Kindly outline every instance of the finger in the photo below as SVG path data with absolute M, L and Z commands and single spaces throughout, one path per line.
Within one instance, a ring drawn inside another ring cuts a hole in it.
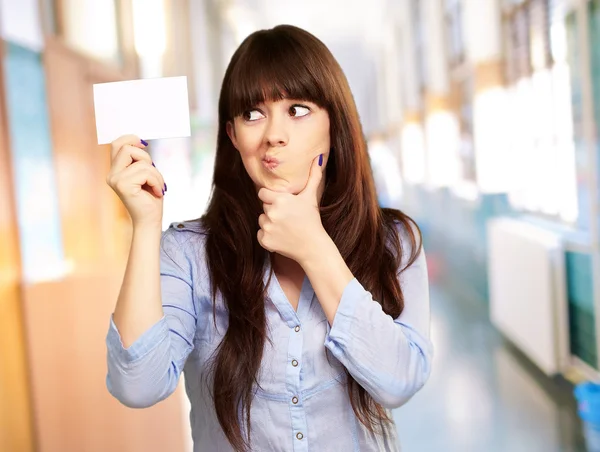
M 142 149 L 146 147 L 142 142 L 141 138 L 135 135 L 130 134 L 128 135 L 124 135 L 118 138 L 111 143 L 111 158 L 113 159 L 119 151 L 123 146 L 128 145 L 134 146 Z
M 258 222 L 261 229 L 264 229 L 264 227 L 268 219 L 266 214 L 261 214 L 259 217 Z
M 269 219 L 272 219 L 271 214 L 271 213 L 273 209 L 273 205 L 269 204 L 263 204 L 263 210 Z
M 310 171 L 307 183 L 305 187 L 298 195 L 308 196 L 312 197 L 316 197 L 319 185 L 321 181 L 323 172 L 323 167 L 318 164 L 322 159 L 321 155 L 315 158 L 311 164 Z
M 158 197 L 163 197 L 164 182 L 160 173 L 153 166 L 149 165 L 145 162 L 135 162 L 119 173 L 113 180 L 114 184 L 118 191 L 122 192 L 126 192 L 134 187 L 142 187 L 145 185 L 149 186 L 153 193 Z
M 263 187 L 259 190 L 258 195 L 259 199 L 264 203 L 268 204 L 272 204 L 279 195 L 278 193 Z
M 141 162 L 137 162 L 135 166 L 139 165 L 135 172 L 132 172 L 131 176 L 133 182 L 141 187 L 148 186 L 154 194 L 158 197 L 164 196 L 164 182 L 160 173 L 153 167 Z
M 265 250 L 270 251 L 272 251 L 271 250 L 267 248 L 263 241 L 264 237 L 264 232 L 261 228 L 257 233 L 257 239 L 259 243 Z
M 133 163 L 137 161 L 143 161 L 151 165 L 152 165 L 152 159 L 148 153 L 144 150 L 134 146 L 130 145 L 124 145 L 118 152 L 113 160 L 111 164 L 111 171 L 113 168 L 115 172 L 121 171 Z

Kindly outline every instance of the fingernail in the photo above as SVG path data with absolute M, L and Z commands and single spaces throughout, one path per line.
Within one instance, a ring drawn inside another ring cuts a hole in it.
M 162 194 L 164 195 L 165 194 L 165 190 L 162 190 Z
M 319 166 L 322 166 L 323 160 L 323 154 L 320 154 L 319 159 Z
M 152 162 L 152 166 L 156 167 L 154 163 L 155 162 Z
M 164 184 L 164 192 L 168 191 L 167 190 L 167 186 L 165 182 Z
M 148 142 L 146 142 L 146 141 L 142 139 L 141 142 L 144 146 L 148 146 Z

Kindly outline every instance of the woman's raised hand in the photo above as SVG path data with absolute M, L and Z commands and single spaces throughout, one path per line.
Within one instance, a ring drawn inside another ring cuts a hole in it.
M 132 219 L 133 227 L 149 225 L 160 227 L 162 223 L 163 207 L 163 198 L 167 187 L 161 174 L 154 165 L 150 156 L 144 148 L 148 145 L 135 135 L 125 135 L 115 140 L 111 145 L 111 169 L 106 179 L 107 183 L 115 192 L 124 204 Z

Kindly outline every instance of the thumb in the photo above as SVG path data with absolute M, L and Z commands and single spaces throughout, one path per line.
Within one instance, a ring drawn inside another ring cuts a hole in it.
M 317 195 L 318 188 L 322 178 L 323 170 L 322 166 L 318 163 L 322 163 L 322 153 L 313 160 L 311 166 L 309 176 L 307 183 L 305 187 L 299 194 L 305 196 L 316 197 Z

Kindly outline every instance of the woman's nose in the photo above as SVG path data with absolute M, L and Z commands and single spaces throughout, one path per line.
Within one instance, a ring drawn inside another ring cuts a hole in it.
M 286 129 L 285 128 L 284 121 L 278 118 L 271 118 L 268 122 L 267 129 L 265 135 L 266 140 L 267 144 L 271 147 L 279 147 L 287 145 L 289 137 Z

